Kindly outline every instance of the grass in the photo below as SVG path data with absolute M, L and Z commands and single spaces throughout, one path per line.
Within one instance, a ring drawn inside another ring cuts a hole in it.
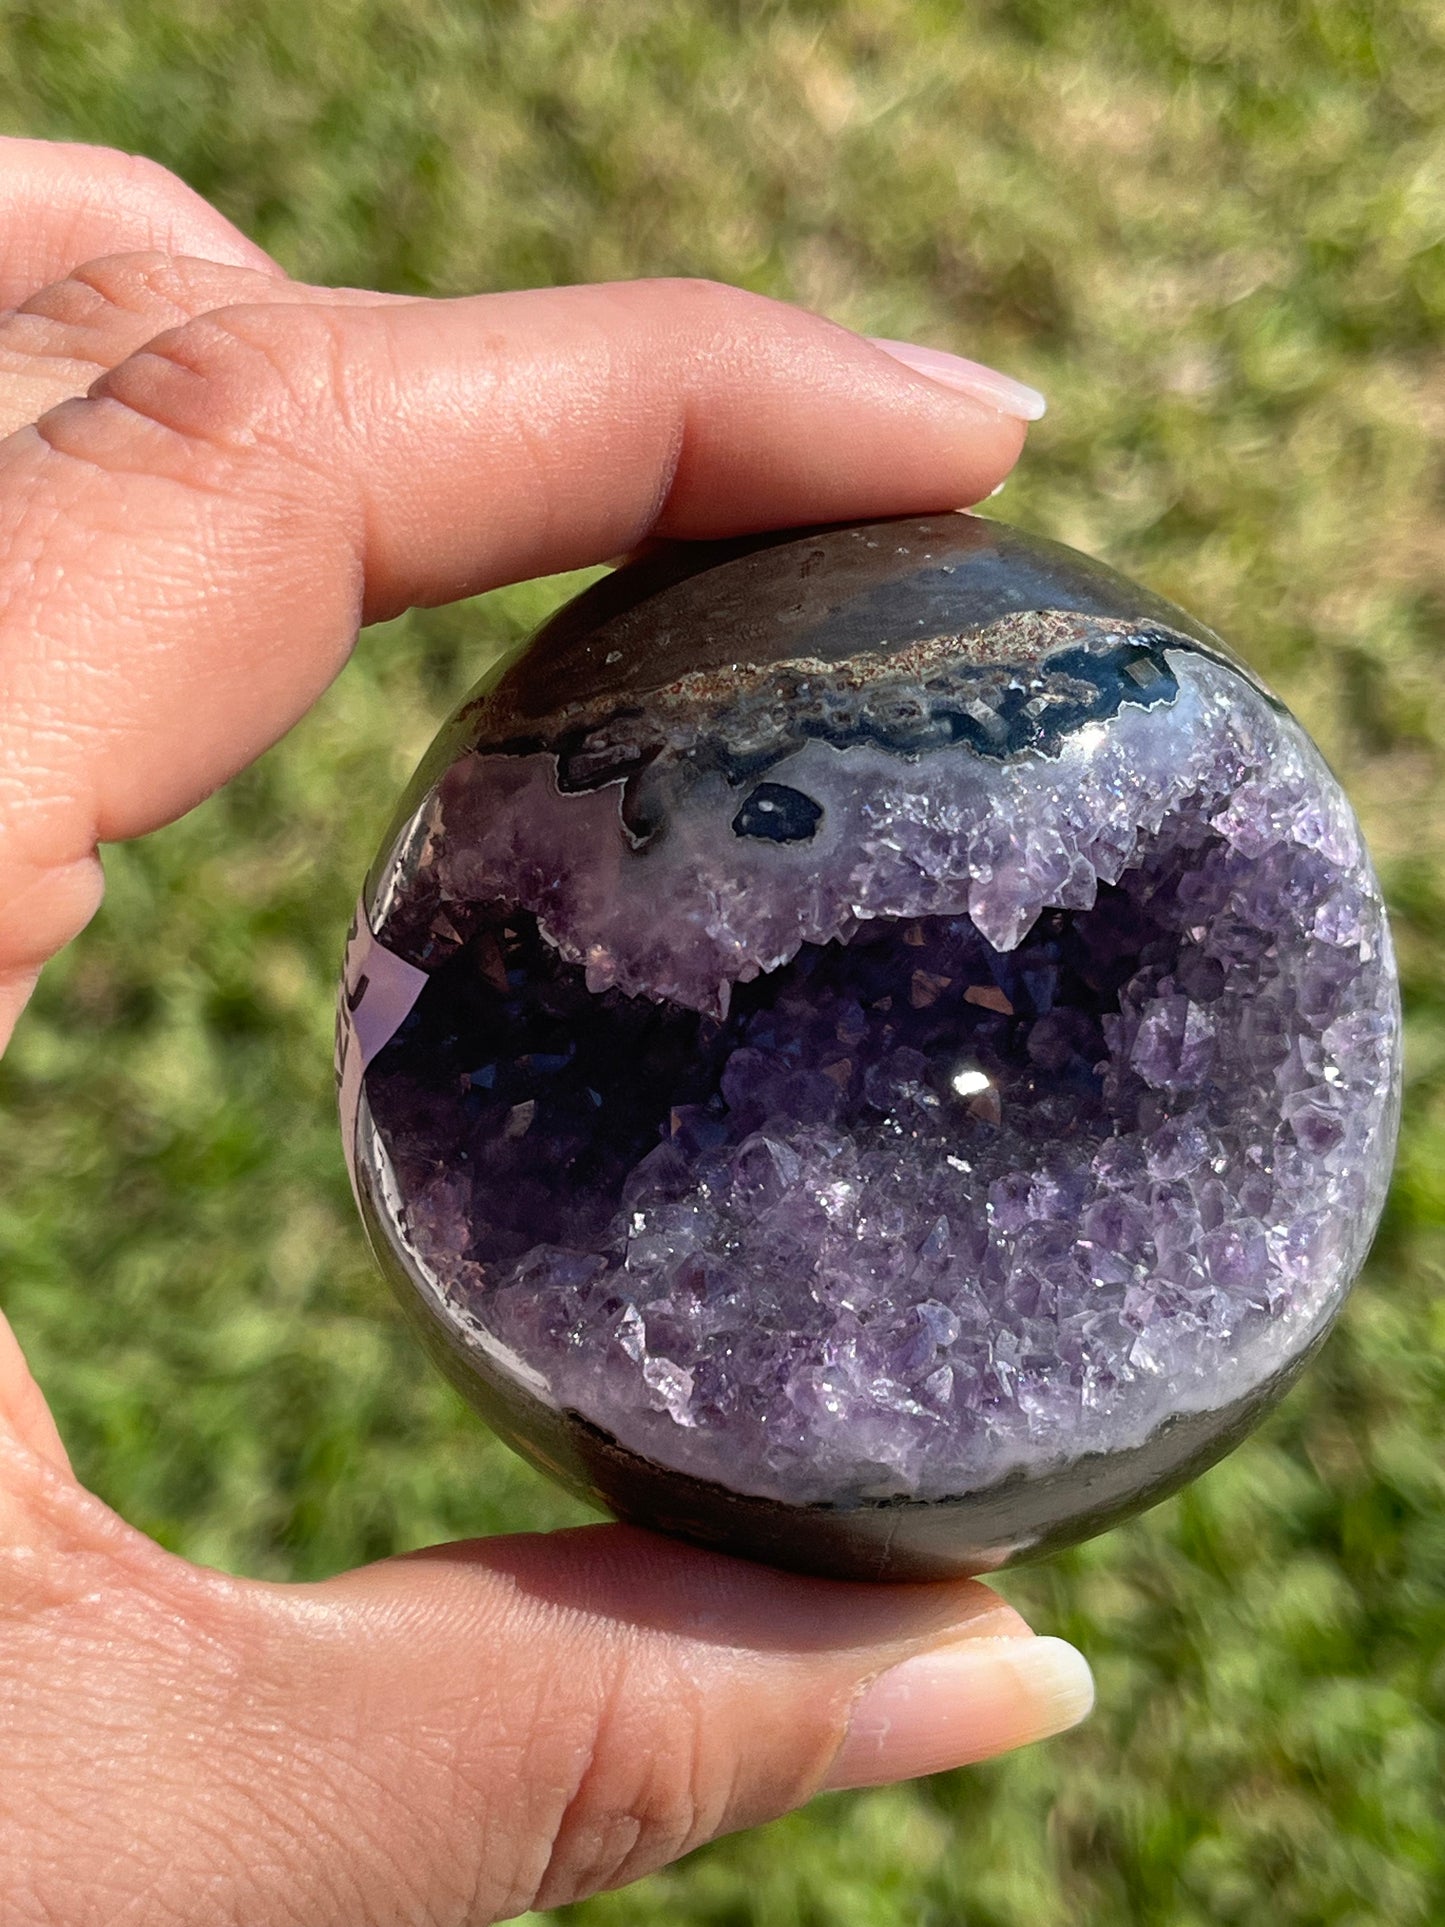
M 1316 1370 L 1250 1444 L 1176 1500 L 1103 1540 L 1003 1584 L 1039 1626 L 1079 1641 L 1097 1666 L 1102 1703 L 1084 1730 L 1017 1758 L 908 1788 L 831 1799 L 616 1895 L 565 1911 L 566 1927 L 1255 1927 L 1424 1927 L 1445 1917 L 1445 1835 L 1438 1806 L 1445 1704 L 1445 1311 L 1445 708 L 1439 702 L 1445 274 L 1445 18 L 1425 0 L 987 0 L 966 9 L 933 0 L 741 5 L 720 0 L 317 0 L 305 9 L 277 0 L 0 0 L 0 127 L 142 148 L 179 171 L 299 274 L 429 293 L 672 271 L 715 275 L 818 307 L 856 327 L 965 349 L 1045 388 L 1053 405 L 999 511 L 1134 571 L 1235 638 L 1315 730 L 1360 806 L 1396 914 L 1409 1006 L 1409 1080 L 1400 1174 L 1368 1274 Z M 271 1577 L 314 1575 L 436 1537 L 561 1522 L 577 1511 L 491 1441 L 414 1354 L 363 1254 L 338 1151 L 328 1064 L 332 975 L 357 881 L 409 767 L 460 690 L 572 585 L 552 582 L 391 624 L 364 637 L 355 666 L 289 740 L 184 823 L 108 858 L 108 903 L 88 935 L 51 970 L 0 1074 L 0 1280 L 86 1479 L 136 1522 L 194 1558 Z

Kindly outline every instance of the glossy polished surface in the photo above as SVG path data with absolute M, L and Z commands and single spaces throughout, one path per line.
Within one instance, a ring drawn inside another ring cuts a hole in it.
M 577 1487 L 639 1520 L 809 1570 L 901 1576 L 987 1568 L 1097 1530 L 1176 1485 L 1243 1435 L 1320 1340 L 1365 1254 L 1388 1179 L 1398 1091 L 1398 1008 L 1384 910 L 1350 808 L 1303 732 L 1206 629 L 1084 557 L 971 516 L 943 516 L 677 551 L 622 571 L 573 603 L 442 732 L 370 880 L 343 1008 L 344 1112 L 372 1239 L 446 1367 L 512 1442 Z

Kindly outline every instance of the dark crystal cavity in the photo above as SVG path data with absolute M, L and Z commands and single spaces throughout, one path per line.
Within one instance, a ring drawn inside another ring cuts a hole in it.
M 528 664 L 474 701 L 406 809 L 366 904 L 372 954 L 410 985 L 356 1089 L 358 1180 L 380 1243 L 516 1438 L 555 1463 L 559 1422 L 686 1490 L 694 1532 L 709 1490 L 832 1519 L 1058 1486 L 1047 1528 L 973 1544 L 961 1510 L 956 1558 L 931 1552 L 917 1569 L 980 1566 L 1103 1522 L 1080 1466 L 1136 1462 L 1141 1499 L 1189 1467 L 1158 1444 L 1173 1431 L 1202 1464 L 1317 1343 L 1365 1255 L 1387 1182 L 1399 1082 L 1395 974 L 1381 900 L 1349 806 L 1304 733 L 1207 632 L 1120 582 L 1111 604 L 1094 565 L 972 519 L 943 517 L 719 552 L 586 628 L 565 615 Z M 639 644 L 690 617 L 711 638 L 738 598 L 733 660 L 662 663 Z M 551 657 L 588 640 L 569 701 L 544 698 Z M 630 645 L 633 688 L 608 688 L 609 643 Z M 730 1517 L 712 1535 L 747 1552 L 762 1542 Z M 574 1465 L 623 1510 L 641 1503 Z M 935 615 L 910 618 L 926 575 Z M 803 1561 L 849 1571 L 847 1550 Z M 860 598 L 877 633 L 859 644 Z

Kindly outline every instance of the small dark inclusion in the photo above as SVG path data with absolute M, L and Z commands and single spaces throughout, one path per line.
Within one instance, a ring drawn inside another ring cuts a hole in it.
M 812 839 L 823 814 L 821 805 L 799 791 L 780 784 L 764 783 L 754 788 L 733 820 L 734 834 L 746 837 L 757 837 L 776 842 L 797 842 Z
M 1172 1414 L 1215 1409 L 1265 1381 L 1315 1340 L 1364 1256 L 1388 1171 L 1398 1071 L 1393 963 L 1377 889 L 1345 799 L 1296 725 L 1242 675 L 1189 636 L 1149 621 L 1005 616 L 995 643 L 866 664 L 783 663 L 765 677 L 612 706 L 461 755 L 436 789 L 423 860 L 394 901 L 388 940 L 438 960 L 414 1011 L 367 1075 L 368 1102 L 405 1204 L 406 1230 L 460 1323 L 544 1375 L 554 1399 L 645 1458 L 761 1497 L 800 1501 L 946 1497 L 1088 1452 L 1129 1450 Z

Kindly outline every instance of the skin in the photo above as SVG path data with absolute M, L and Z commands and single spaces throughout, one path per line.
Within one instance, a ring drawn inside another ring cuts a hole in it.
M 1019 455 L 1022 425 L 816 317 L 715 285 L 667 281 L 427 302 L 296 285 L 207 205 L 153 164 L 100 150 L 0 140 L 0 1040 L 9 1035 L 44 961 L 83 928 L 101 897 L 97 843 L 140 835 L 189 809 L 282 734 L 341 670 L 359 624 L 675 537 L 966 505 L 990 493 Z M 189 1565 L 143 1538 L 80 1486 L 14 1337 L 0 1319 L 0 1884 L 7 1923 L 264 1923 L 264 1927 L 486 1922 L 635 1878 L 716 1834 L 781 1814 L 819 1789 L 975 1759 L 1049 1731 L 1048 1717 L 995 1667 L 914 1736 L 895 1712 L 878 1724 L 875 1771 L 835 1765 L 850 1713 L 868 1683 L 910 1655 L 1037 1648 L 1019 1618 L 980 1584 L 866 1588 L 791 1578 L 615 1526 L 455 1545 L 294 1588 L 236 1580 Z

